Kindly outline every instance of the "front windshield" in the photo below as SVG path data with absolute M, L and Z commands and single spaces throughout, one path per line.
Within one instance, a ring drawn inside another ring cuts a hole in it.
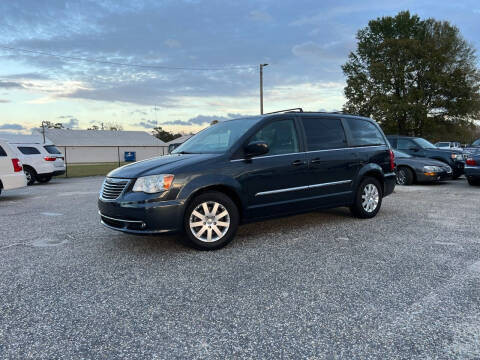
M 396 150 L 394 150 L 395 159 L 396 158 L 409 158 L 413 156 L 410 156 L 410 155 L 400 151 Z
M 418 145 L 420 145 L 421 148 L 427 148 L 434 149 L 436 148 L 433 144 L 426 140 L 422 138 L 416 138 L 415 140 Z
M 253 125 L 261 118 L 258 117 L 256 118 L 247 118 L 225 121 L 210 126 L 197 134 L 175 149 L 171 154 L 186 153 L 222 153 L 226 151 Z
M 480 139 L 477 140 L 472 143 L 473 146 L 480 146 Z

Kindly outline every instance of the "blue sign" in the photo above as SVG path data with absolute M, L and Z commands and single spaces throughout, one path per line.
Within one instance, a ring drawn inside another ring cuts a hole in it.
M 124 152 L 124 161 L 127 162 L 135 162 L 136 160 L 136 152 L 135 152 L 129 151 L 131 152 Z

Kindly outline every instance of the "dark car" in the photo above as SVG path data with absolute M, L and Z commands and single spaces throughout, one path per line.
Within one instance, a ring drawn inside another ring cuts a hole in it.
M 428 158 L 414 157 L 398 150 L 394 150 L 396 166 L 397 184 L 402 185 L 410 185 L 414 183 L 419 183 L 439 181 L 450 179 L 452 175 L 452 170 L 450 166 L 440 161 Z
M 464 151 L 467 155 L 468 157 L 468 154 L 478 152 L 476 151 L 480 150 L 480 139 L 476 139 L 472 144 L 468 145 L 464 148 Z
M 472 152 L 468 157 L 466 161 L 465 172 L 465 174 L 470 185 L 472 185 L 476 186 L 480 185 L 480 148 L 475 151 L 472 151 Z
M 214 249 L 224 246 L 234 237 L 239 224 L 319 209 L 348 206 L 354 215 L 360 218 L 373 218 L 381 208 L 382 198 L 392 193 L 395 186 L 394 155 L 379 126 L 370 119 L 339 114 L 296 112 L 284 112 L 226 121 L 208 127 L 182 144 L 169 155 L 143 161 L 121 167 L 108 174 L 102 187 L 98 203 L 102 223 L 110 228 L 128 233 L 149 234 L 183 231 L 192 246 L 202 249 Z
M 465 161 L 463 152 L 460 150 L 439 149 L 428 141 L 422 138 L 414 137 L 391 135 L 386 136 L 394 149 L 395 149 L 416 157 L 424 157 L 440 161 L 448 165 L 452 168 L 452 178 L 455 179 L 461 176 L 464 172 Z

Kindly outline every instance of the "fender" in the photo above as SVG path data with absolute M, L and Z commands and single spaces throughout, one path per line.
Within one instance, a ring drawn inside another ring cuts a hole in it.
M 177 197 L 179 200 L 180 198 L 182 202 L 186 203 L 191 200 L 192 196 L 198 191 L 209 187 L 216 186 L 224 186 L 228 188 L 233 191 L 241 202 L 242 208 L 245 208 L 245 196 L 242 196 L 242 188 L 239 182 L 233 178 L 225 175 L 213 174 L 208 174 L 206 175 L 198 176 L 189 181 L 180 191 Z
M 382 168 L 377 164 L 373 163 L 369 163 L 369 164 L 363 166 L 359 171 L 352 186 L 352 189 L 355 190 L 359 186 L 360 182 L 367 173 L 375 173 L 379 175 L 382 179 L 384 178 L 384 173 Z M 383 180 L 382 181 L 383 184 Z

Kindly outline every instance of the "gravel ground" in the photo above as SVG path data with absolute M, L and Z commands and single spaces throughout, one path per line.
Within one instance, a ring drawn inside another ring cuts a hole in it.
M 0 359 L 15 359 L 178 359 L 279 359 L 480 359 L 480 188 L 469 187 L 464 179 L 436 185 L 397 187 L 396 192 L 385 199 L 379 216 L 371 220 L 356 220 L 343 208 L 241 226 L 236 239 L 226 248 L 215 252 L 200 252 L 184 247 L 176 237 L 137 237 L 116 232 L 100 226 L 95 200 L 102 178 L 95 177 L 78 179 L 54 179 L 51 183 L 2 193 L 0 200 Z

